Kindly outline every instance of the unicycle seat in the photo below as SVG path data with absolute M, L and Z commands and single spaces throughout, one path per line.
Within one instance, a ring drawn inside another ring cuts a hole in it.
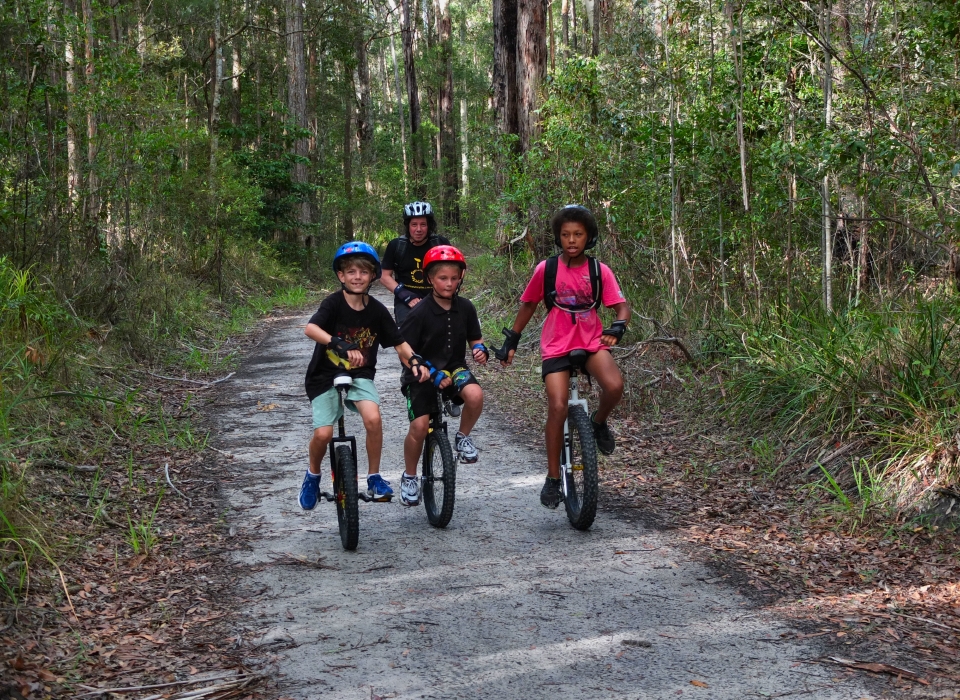
M 568 356 L 571 364 L 571 371 L 582 370 L 588 358 L 588 354 L 586 350 L 582 349 L 571 350 Z
M 340 388 L 352 386 L 353 382 L 352 377 L 348 374 L 343 373 L 335 376 L 333 380 L 333 384 L 335 388 Z

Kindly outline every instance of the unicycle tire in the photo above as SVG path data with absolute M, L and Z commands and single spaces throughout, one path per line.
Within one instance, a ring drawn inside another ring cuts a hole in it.
M 428 520 L 433 527 L 445 528 L 452 518 L 455 502 L 456 462 L 447 436 L 443 431 L 432 430 L 427 437 L 423 455 L 423 498 Z
M 358 546 L 359 530 L 359 519 L 357 473 L 356 462 L 352 451 L 348 445 L 338 445 L 335 450 L 335 458 L 334 489 L 340 535 L 343 548 L 349 551 L 355 550 Z
M 575 529 L 586 530 L 590 528 L 596 517 L 599 486 L 597 451 L 594 434 L 589 417 L 581 406 L 571 406 L 568 415 L 569 434 L 572 471 L 563 475 L 565 482 L 565 491 L 564 504 L 568 519 Z

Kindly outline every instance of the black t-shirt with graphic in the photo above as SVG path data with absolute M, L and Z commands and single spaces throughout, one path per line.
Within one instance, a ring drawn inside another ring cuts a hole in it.
M 392 240 L 388 245 L 382 259 L 382 268 L 393 271 L 395 279 L 420 297 L 424 297 L 430 292 L 431 288 L 424 275 L 422 267 L 423 258 L 430 249 L 438 245 L 450 245 L 449 240 L 442 236 L 428 236 L 422 245 L 415 245 L 407 238 L 405 247 L 399 238 Z M 398 259 L 398 249 L 404 247 L 402 258 Z
M 454 297 L 450 310 L 443 309 L 431 295 L 415 306 L 401 324 L 400 330 L 415 352 L 431 363 L 437 369 L 450 371 L 465 366 L 467 342 L 483 338 L 476 310 L 471 301 L 459 296 Z M 401 386 L 417 381 L 409 369 L 404 366 L 401 378 Z
M 357 344 L 364 355 L 364 366 L 349 371 L 354 378 L 374 379 L 378 348 L 394 347 L 402 343 L 403 339 L 387 308 L 373 297 L 369 297 L 367 305 L 361 312 L 349 307 L 342 290 L 327 297 L 309 321 L 332 335 Z M 316 343 L 306 375 L 305 388 L 310 401 L 332 388 L 334 376 L 345 369 L 346 362 L 342 360 L 332 351 L 328 351 L 328 346 Z

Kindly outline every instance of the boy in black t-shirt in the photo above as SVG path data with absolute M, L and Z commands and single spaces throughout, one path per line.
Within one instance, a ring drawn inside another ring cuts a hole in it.
M 409 312 L 425 297 L 430 294 L 431 288 L 424 276 L 423 263 L 426 253 L 432 248 L 438 245 L 448 245 L 450 241 L 436 233 L 436 222 L 432 206 L 427 202 L 411 202 L 404 206 L 404 234 L 389 243 L 383 257 L 383 274 L 379 281 L 395 295 L 394 312 L 397 325 L 400 325 Z
M 312 404 L 314 431 L 309 447 L 309 466 L 300 491 L 299 502 L 302 509 L 311 510 L 317 505 L 323 458 L 342 410 L 333 383 L 334 377 L 347 371 L 354 381 L 346 393 L 345 405 L 362 416 L 366 435 L 366 449 L 369 462 L 367 482 L 368 494 L 376 500 L 390 500 L 394 492 L 379 473 L 383 437 L 378 393 L 373 382 L 378 348 L 393 346 L 404 363 L 408 363 L 414 352 L 403 339 L 385 306 L 368 294 L 370 286 L 381 273 L 380 261 L 375 250 L 364 242 L 350 242 L 340 247 L 333 258 L 333 268 L 340 280 L 342 289 L 326 298 L 306 326 L 305 334 L 316 342 L 305 380 L 306 392 Z
M 485 365 L 490 354 L 483 342 L 479 321 L 473 303 L 457 294 L 467 265 L 461 252 L 452 246 L 441 245 L 431 249 L 424 258 L 424 273 L 431 285 L 431 292 L 407 315 L 400 328 L 404 338 L 417 353 L 416 357 L 430 373 L 428 384 L 421 377 L 427 373 L 405 369 L 401 378 L 401 385 L 407 400 L 410 427 L 404 442 L 405 472 L 401 479 L 401 503 L 415 507 L 420 499 L 417 465 L 429 427 L 429 414 L 437 409 L 437 388 L 443 390 L 444 398 L 462 406 L 459 430 L 454 441 L 461 462 L 474 463 L 478 460 L 478 452 L 470 437 L 470 433 L 480 416 L 483 404 L 483 392 L 476 379 L 465 365 L 465 348 L 469 342 L 475 362 Z

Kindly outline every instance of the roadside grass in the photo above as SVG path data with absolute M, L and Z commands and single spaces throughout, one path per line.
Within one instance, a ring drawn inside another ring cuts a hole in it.
M 956 421 L 960 410 L 960 332 L 956 319 L 960 309 L 952 299 L 918 299 L 908 308 L 855 309 L 845 314 L 825 315 L 812 305 L 803 310 L 772 308 L 756 324 L 729 323 L 722 334 L 725 358 L 723 407 L 738 422 L 784 444 L 831 441 L 835 450 L 848 445 L 849 452 L 833 466 L 819 464 L 822 488 L 833 495 L 839 505 L 861 521 L 879 508 L 894 513 L 917 513 L 936 505 L 939 495 L 956 491 L 960 482 L 960 434 Z
M 275 308 L 302 306 L 308 290 L 295 274 L 263 251 L 248 254 L 233 250 L 226 294 L 218 295 L 208 284 L 164 270 L 154 271 L 129 290 L 131 305 L 114 325 L 103 325 L 78 316 L 69 300 L 62 300 L 45 277 L 18 268 L 0 257 L 0 580 L 0 599 L 17 606 L 31 587 L 51 591 L 49 583 L 63 577 L 61 571 L 84 538 L 71 530 L 78 517 L 92 527 L 123 524 L 130 553 L 149 555 L 156 544 L 155 525 L 163 489 L 143 473 L 154 452 L 175 450 L 198 454 L 207 446 L 207 434 L 194 426 L 192 394 L 165 390 L 192 386 L 159 378 L 189 375 L 196 383 L 218 378 L 235 366 L 241 346 L 238 336 Z M 134 504 L 124 513 L 116 504 L 127 501 L 132 504 L 148 497 L 154 500 L 153 508 Z M 117 470 L 123 475 L 123 486 L 103 477 Z M 63 492 L 66 484 L 82 485 L 78 492 Z

